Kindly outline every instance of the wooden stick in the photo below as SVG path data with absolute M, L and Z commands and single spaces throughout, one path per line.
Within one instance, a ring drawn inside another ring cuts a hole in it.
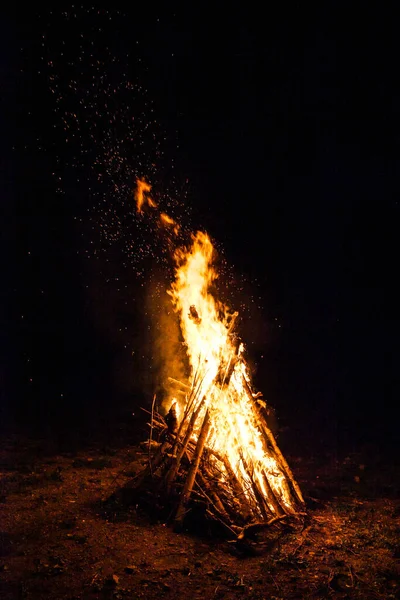
M 189 442 L 190 437 L 192 434 L 194 426 L 200 411 L 205 401 L 205 395 L 204 395 L 196 410 L 192 414 L 191 418 L 189 422 L 182 445 L 178 453 L 174 464 L 167 474 L 166 478 L 167 490 L 170 492 L 172 484 L 176 477 L 180 464 L 183 455 Z M 178 439 L 185 420 L 185 416 L 187 416 L 190 410 L 189 405 L 192 406 L 196 397 L 193 397 L 191 402 L 189 398 L 185 413 L 178 431 L 177 438 Z M 232 369 L 227 382 L 225 376 L 223 381 L 227 386 L 228 384 L 233 371 Z M 233 326 L 238 314 L 234 313 L 231 324 Z M 219 370 L 214 380 L 214 384 L 220 376 Z M 200 381 L 196 394 L 200 390 L 202 382 Z
M 297 516 L 297 514 L 304 514 L 302 513 L 296 513 L 292 515 L 284 515 L 276 516 L 265 522 L 258 522 L 247 525 L 243 528 L 237 539 L 242 541 L 248 533 L 252 532 L 256 532 L 269 527 L 277 522 L 281 521 L 288 518 L 290 516 Z
M 164 441 L 153 460 L 151 466 L 148 464 L 146 468 L 138 474 L 137 478 L 135 478 L 125 487 L 131 487 L 136 488 L 140 487 L 145 480 L 149 475 L 153 475 L 158 469 L 161 465 L 167 454 L 167 452 L 171 447 L 170 441 Z
M 183 456 L 185 452 L 187 447 L 194 428 L 195 423 L 197 419 L 201 409 L 203 406 L 205 401 L 204 397 L 199 404 L 196 410 L 193 412 L 186 431 L 184 439 L 174 461 L 174 463 L 171 468 L 167 473 L 166 480 L 167 490 L 170 491 L 171 486 L 177 474 Z
M 268 518 L 271 511 L 270 507 L 268 505 L 262 492 L 259 488 L 257 483 L 254 478 L 252 473 L 242 453 L 241 455 L 241 460 L 247 474 L 249 478 L 251 483 L 251 487 L 257 503 L 257 505 L 262 514 L 264 518 Z
M 283 472 L 291 483 L 298 499 L 301 504 L 305 504 L 301 491 L 286 460 L 280 450 L 271 431 L 265 423 L 264 425 L 264 429 L 270 443 L 279 459 L 279 461 L 283 468 Z
M 258 514 L 253 511 L 249 503 L 244 490 L 226 457 L 220 455 L 212 450 L 207 449 L 216 456 L 216 458 L 222 462 L 228 475 L 230 486 L 232 488 L 233 496 L 236 497 L 241 506 L 241 510 L 243 511 L 243 516 L 246 520 L 248 518 L 253 514 Z
M 286 512 L 279 501 L 276 497 L 272 488 L 269 482 L 268 477 L 264 471 L 263 476 L 263 481 L 266 491 L 267 499 L 273 510 L 276 516 L 281 516 L 286 513 Z
M 150 436 L 149 440 L 148 457 L 149 464 L 150 470 L 151 475 L 153 475 L 152 469 L 151 456 L 151 452 L 152 436 L 153 432 L 154 412 L 154 407 L 156 399 L 156 394 L 154 394 L 152 403 L 151 412 L 151 419 Z
M 277 461 L 281 468 L 284 474 L 291 483 L 299 502 L 304 505 L 304 500 L 302 494 L 298 485 L 287 462 L 283 456 L 276 442 L 274 437 L 265 420 L 258 406 L 253 397 L 248 382 L 243 375 L 243 383 L 249 399 L 251 399 L 254 410 L 255 409 L 259 424 L 262 431 L 265 435 L 276 456 Z
M 160 414 L 156 411 L 154 411 L 154 419 L 155 419 L 161 424 L 166 426 L 166 424 L 164 419 L 161 414 Z M 152 414 L 151 411 L 149 411 L 146 409 L 142 407 L 140 409 L 150 415 Z
M 174 523 L 174 528 L 177 532 L 182 529 L 183 522 L 191 492 L 198 469 L 210 428 L 210 411 L 207 409 L 202 425 L 192 463 L 189 469 L 176 515 Z
M 198 384 L 198 369 L 195 374 L 194 379 L 192 385 L 191 391 L 187 400 L 182 419 L 178 429 L 177 436 L 177 440 L 179 440 L 184 426 L 186 423 L 188 417 L 194 406 L 199 393 L 201 389 L 202 382 L 204 381 L 204 377 Z M 202 401 L 204 401 L 204 397 Z
M 206 512 L 215 520 L 219 521 L 230 533 L 237 534 L 237 530 L 238 528 L 233 524 L 230 526 L 225 523 L 221 518 L 214 514 L 208 509 Z
M 175 383 L 185 388 L 186 389 L 190 390 L 191 388 L 190 386 L 178 380 L 171 377 L 168 377 L 168 380 L 173 383 Z
M 217 511 L 221 515 L 227 520 L 230 525 L 230 518 L 220 498 L 216 492 L 205 478 L 199 470 L 198 474 L 199 480 L 201 482 L 201 486 L 207 491 L 208 498 L 211 504 Z

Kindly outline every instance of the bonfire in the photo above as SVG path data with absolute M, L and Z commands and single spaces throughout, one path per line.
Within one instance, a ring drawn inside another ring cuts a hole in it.
M 304 501 L 299 487 L 268 426 L 266 405 L 260 393 L 254 390 L 245 356 L 245 347 L 237 332 L 238 314 L 217 300 L 211 292 L 217 273 L 213 264 L 214 250 L 210 238 L 206 233 L 198 232 L 192 236 L 190 247 L 175 250 L 175 278 L 169 293 L 179 321 L 190 370 L 187 381 L 173 380 L 177 394 L 171 398 L 163 417 L 155 408 L 155 398 L 151 410 L 148 461 L 144 468 L 129 484 L 132 489 L 157 491 L 157 500 L 169 505 L 170 518 L 176 530 L 181 530 L 193 511 L 200 512 L 232 535 L 243 537 L 247 532 L 304 514 Z M 151 186 L 139 181 L 136 196 L 138 211 L 142 210 L 145 202 L 153 209 L 157 204 L 147 195 Z M 179 226 L 162 212 L 159 219 L 177 232 Z

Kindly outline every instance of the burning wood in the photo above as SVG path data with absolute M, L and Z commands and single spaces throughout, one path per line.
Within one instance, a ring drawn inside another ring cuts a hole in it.
M 159 444 L 156 451 L 149 455 L 149 464 L 131 483 L 131 487 L 140 490 L 152 483 L 152 490 L 156 485 L 158 497 L 169 503 L 175 530 L 181 530 L 194 507 L 201 507 L 205 515 L 221 524 L 228 531 L 242 537 L 245 533 L 296 515 L 303 510 L 304 504 L 301 492 L 267 424 L 265 405 L 253 390 L 244 355 L 244 347 L 236 333 L 237 313 L 231 313 L 211 295 L 209 288 L 217 276 L 212 264 L 213 248 L 208 235 L 199 232 L 193 239 L 192 247 L 187 251 L 178 250 L 175 255 L 177 264 L 176 275 L 170 294 L 179 317 L 190 367 L 188 383 L 174 382 L 180 386 L 179 400 L 171 398 L 169 410 L 165 418 L 152 410 L 150 442 L 158 437 Z

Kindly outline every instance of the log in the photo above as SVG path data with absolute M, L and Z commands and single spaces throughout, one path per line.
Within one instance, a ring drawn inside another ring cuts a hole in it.
M 150 474 L 152 477 L 156 471 L 160 468 L 162 463 L 166 456 L 168 450 L 172 447 L 169 441 L 164 441 L 164 442 L 159 449 L 152 462 L 148 464 L 146 468 L 141 472 L 137 478 L 133 479 L 131 483 L 126 485 L 126 487 L 139 488 L 147 478 Z
M 230 518 L 220 498 L 216 492 L 209 483 L 200 471 L 198 473 L 199 481 L 204 489 L 207 493 L 208 499 L 221 516 L 225 519 L 230 526 L 231 524 Z
M 243 375 L 243 384 L 249 399 L 252 401 L 252 405 L 256 413 L 259 425 L 262 432 L 266 438 L 275 455 L 275 457 L 283 473 L 290 482 L 297 498 L 299 502 L 303 505 L 305 504 L 302 494 L 298 485 L 287 462 L 283 456 L 277 444 L 275 439 L 264 418 L 258 405 L 254 400 L 250 387 L 245 377 Z
M 181 386 L 185 389 L 187 390 L 191 390 L 191 388 L 189 385 L 182 382 L 181 381 L 171 377 L 168 377 L 168 381 L 169 381 L 172 383 L 174 383 Z
M 269 503 L 272 507 L 275 516 L 283 516 L 286 512 L 281 505 L 278 500 L 275 496 L 274 492 L 269 482 L 267 475 L 264 472 L 263 477 L 263 481 L 266 491 L 267 498 Z
M 220 455 L 209 449 L 207 450 L 212 453 L 223 463 L 228 476 L 230 486 L 235 497 L 240 504 L 244 519 L 247 520 L 252 516 L 257 514 L 257 512 L 253 510 L 249 503 L 244 491 L 231 466 L 229 462 L 226 457 Z
M 166 476 L 166 480 L 167 491 L 170 491 L 171 486 L 177 475 L 180 465 L 183 456 L 185 452 L 189 442 L 196 422 L 199 414 L 205 402 L 205 397 L 199 404 L 196 410 L 193 412 L 186 431 L 183 441 L 179 450 L 176 455 L 174 462 Z M 177 444 L 178 442 L 178 435 L 177 437 Z
M 249 478 L 254 496 L 256 500 L 256 503 L 264 518 L 268 518 L 270 516 L 271 510 L 266 501 L 261 490 L 260 490 L 256 481 L 254 480 L 253 475 L 243 455 L 242 454 L 241 459 L 242 463 Z
M 182 529 L 184 517 L 186 513 L 188 503 L 200 462 L 211 426 L 209 409 L 207 409 L 200 432 L 192 462 L 188 472 L 178 508 L 174 522 L 174 527 L 175 531 L 179 531 Z
M 285 515 L 276 516 L 265 522 L 258 522 L 252 523 L 243 527 L 236 540 L 242 540 L 251 533 L 255 533 L 261 530 L 269 527 L 274 524 L 283 520 L 287 519 L 289 515 L 285 514 Z
M 204 461 L 202 463 L 202 471 L 197 474 L 205 479 L 210 489 L 214 491 L 215 495 L 219 498 L 226 512 L 229 514 L 231 522 L 242 523 L 248 520 L 249 515 L 251 514 L 247 503 L 245 505 L 238 500 L 234 490 L 230 484 L 230 482 L 222 482 L 220 479 L 222 474 L 226 481 L 226 474 L 219 470 L 215 464 L 211 465 L 207 468 Z M 247 502 L 242 489 L 238 484 L 238 492 L 242 499 Z
M 181 448 L 177 455 L 175 463 L 168 473 L 166 479 L 167 489 L 170 493 L 171 486 L 177 475 L 182 457 L 185 451 L 200 411 L 206 400 L 206 396 L 204 395 L 196 410 L 192 414 L 188 427 L 186 431 L 184 440 Z M 226 386 L 228 385 L 233 372 L 233 367 L 229 373 L 225 375 L 224 379 L 222 379 L 223 366 L 220 366 L 213 383 L 215 384 L 220 381 Z M 180 435 L 180 433 L 184 424 L 184 420 L 183 418 L 177 434 L 177 442 Z M 237 317 L 238 313 L 235 313 L 232 319 L 232 328 Z M 195 401 L 195 397 L 191 400 L 191 405 Z M 198 390 L 201 389 L 199 385 Z
M 299 502 L 303 505 L 305 504 L 301 491 L 286 460 L 280 450 L 271 431 L 265 423 L 264 429 L 267 436 L 268 440 L 273 448 L 276 455 L 279 459 L 279 462 L 282 467 L 283 472 L 292 485 L 293 488 Z

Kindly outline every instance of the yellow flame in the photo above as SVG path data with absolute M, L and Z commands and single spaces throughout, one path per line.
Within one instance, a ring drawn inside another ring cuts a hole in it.
M 252 483 L 249 478 L 249 471 L 262 491 L 267 495 L 265 480 L 267 479 L 275 494 L 290 512 L 292 503 L 285 477 L 273 454 L 269 453 L 261 432 L 254 400 L 249 387 L 250 378 L 243 354 L 243 344 L 238 345 L 230 334 L 230 323 L 233 317 L 229 310 L 215 299 L 209 290 L 217 275 L 212 263 L 213 257 L 213 247 L 208 234 L 199 232 L 193 237 L 192 246 L 187 251 L 177 250 L 175 254 L 177 265 L 175 280 L 169 293 L 180 316 L 180 322 L 190 364 L 192 385 L 195 379 L 199 387 L 198 398 L 204 399 L 203 414 L 208 408 L 211 418 L 211 429 L 206 445 L 226 459 L 247 494 L 251 494 Z M 193 435 L 198 436 L 199 431 L 195 429 Z
M 233 313 L 210 293 L 210 288 L 218 275 L 213 265 L 214 249 L 207 233 L 197 232 L 189 249 L 179 249 L 175 252 L 176 268 L 175 280 L 169 292 L 180 318 L 180 325 L 189 360 L 191 389 L 185 397 L 185 403 L 177 402 L 176 398 L 172 399 L 170 407 L 175 406 L 184 428 L 188 426 L 191 416 L 198 408 L 199 412 L 192 434 L 195 441 L 198 436 L 202 418 L 208 410 L 211 424 L 207 440 L 207 447 L 214 451 L 214 456 L 222 457 L 221 479 L 230 478 L 229 469 L 236 477 L 244 493 L 262 516 L 262 511 L 256 490 L 261 490 L 272 514 L 276 511 L 270 492 L 289 513 L 295 510 L 294 501 L 286 480 L 286 476 L 276 458 L 276 451 L 270 452 L 258 411 L 262 404 L 258 399 L 260 394 L 253 394 L 247 365 L 244 356 L 244 347 L 232 334 L 232 329 L 237 313 Z M 138 213 L 142 212 L 145 201 L 151 207 L 157 206 L 148 194 L 152 187 L 145 181 L 138 179 L 135 194 Z M 179 225 L 163 211 L 159 216 L 161 223 L 178 233 Z
M 179 403 L 175 397 L 172 398 L 170 409 L 172 405 L 173 406 L 175 407 L 176 415 L 178 420 L 181 418 L 180 409 Z

